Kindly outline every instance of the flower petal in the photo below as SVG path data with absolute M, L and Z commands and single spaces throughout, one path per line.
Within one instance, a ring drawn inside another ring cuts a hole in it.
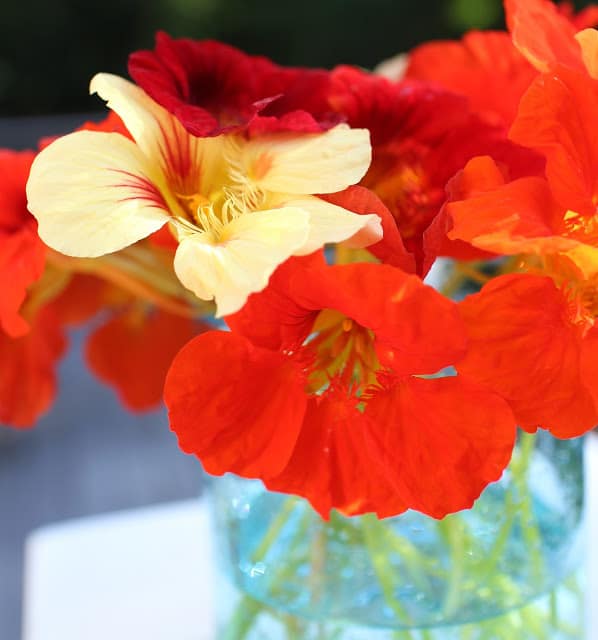
M 47 410 L 54 398 L 56 391 L 56 364 L 66 347 L 66 341 L 57 319 L 50 306 L 45 306 L 31 322 L 31 329 L 28 334 L 18 338 L 11 338 L 0 330 L 0 416 L 0 423 L 20 428 L 33 426 L 36 420 Z
M 200 298 L 206 300 L 215 299 L 217 306 L 217 317 L 234 313 L 244 305 L 249 295 L 265 288 L 271 275 L 277 267 L 305 244 L 309 231 L 309 214 L 301 208 L 284 208 L 254 212 L 239 216 L 224 227 L 220 241 L 215 242 L 211 235 L 203 233 L 193 234 L 182 238 L 176 253 L 174 263 L 175 272 L 183 284 Z
M 436 518 L 470 507 L 489 483 L 498 480 L 510 459 L 515 440 L 515 421 L 507 404 L 500 397 L 456 376 L 436 379 L 403 379 L 375 393 L 366 406 L 366 415 L 370 418 L 368 435 L 379 451 L 386 474 L 408 506 Z
M 381 518 L 396 515 L 406 510 L 406 505 L 397 491 L 386 478 L 381 463 L 370 451 L 367 445 L 364 415 L 353 406 L 345 395 L 328 393 L 322 398 L 313 398 L 309 401 L 303 425 L 292 456 L 283 472 L 275 477 L 266 479 L 264 483 L 270 490 L 299 495 L 306 498 L 322 517 L 328 518 L 331 509 L 336 509 L 347 515 L 356 515 L 374 511 Z
M 456 366 L 458 371 L 504 397 L 511 407 L 520 426 L 530 431 L 541 425 L 559 437 L 571 437 L 580 435 L 598 423 L 597 409 L 580 376 L 580 331 L 571 321 L 568 300 L 549 278 L 530 275 L 512 274 L 495 278 L 478 293 L 468 297 L 458 305 L 467 327 L 470 340 L 467 355 Z
M 244 149 L 244 166 L 250 180 L 263 189 L 281 193 L 307 194 L 330 193 L 340 191 L 357 182 L 365 175 L 371 160 L 371 150 L 368 131 L 364 129 L 351 129 L 344 125 L 340 125 L 322 134 L 282 135 L 265 136 L 251 140 Z
M 171 428 L 177 435 L 182 449 L 199 457 L 208 472 L 217 475 L 230 471 L 246 477 L 267 478 L 279 474 L 287 465 L 300 431 L 306 406 L 306 396 L 303 390 L 303 380 L 288 357 L 273 351 L 257 348 L 237 334 L 211 331 L 200 335 L 187 344 L 174 359 L 165 383 L 165 401 L 168 407 Z
M 309 235 L 305 244 L 294 255 L 307 255 L 321 248 L 327 243 L 338 243 L 343 242 L 347 247 L 360 248 L 379 242 L 383 234 L 380 217 L 374 213 L 359 215 L 341 207 L 316 197 L 308 197 L 297 199 L 285 200 L 285 207 L 297 207 L 310 213 Z
M 101 379 L 116 390 L 125 407 L 134 411 L 148 410 L 157 407 L 161 401 L 166 374 L 173 359 L 182 346 L 197 334 L 200 328 L 191 319 L 178 317 L 159 310 L 148 313 L 138 307 L 133 307 L 117 313 L 90 335 L 86 347 L 86 357 L 91 370 Z
M 58 139 L 39 154 L 34 161 L 27 187 L 30 210 L 39 221 L 39 236 L 52 248 L 70 256 L 95 257 L 119 250 L 153 233 L 168 221 L 165 204 L 159 188 L 153 180 L 155 172 L 135 144 L 120 134 L 80 131 Z

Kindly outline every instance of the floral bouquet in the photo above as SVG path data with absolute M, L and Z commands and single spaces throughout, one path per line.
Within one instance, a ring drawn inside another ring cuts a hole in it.
M 65 348 L 64 327 L 101 315 L 85 347 L 90 369 L 115 388 L 128 408 L 141 411 L 164 399 L 182 450 L 197 456 L 208 473 L 262 481 L 241 483 L 229 477 L 216 488 L 219 518 L 230 530 L 228 552 L 233 580 L 243 594 L 222 638 L 556 639 L 581 637 L 571 618 L 577 538 L 581 516 L 579 441 L 573 440 L 598 424 L 598 107 L 598 5 L 575 14 L 569 4 L 538 0 L 505 0 L 508 32 L 470 32 L 460 42 L 430 42 L 370 72 L 345 65 L 332 70 L 288 68 L 220 43 L 157 36 L 155 49 L 130 55 L 130 81 L 102 72 L 89 87 L 112 109 L 106 119 L 55 140 L 41 140 L 39 153 L 0 151 L 0 354 L 0 421 L 19 427 L 30 426 L 53 400 L 55 363 Z

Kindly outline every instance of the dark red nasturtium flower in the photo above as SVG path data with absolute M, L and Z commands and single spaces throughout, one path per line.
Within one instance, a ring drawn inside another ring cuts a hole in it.
M 327 266 L 317 256 L 291 260 L 276 271 L 267 290 L 251 296 L 243 309 L 227 320 L 233 332 L 208 332 L 194 339 L 175 357 L 164 388 L 172 427 L 183 450 L 198 456 L 209 473 L 220 475 L 229 471 L 250 478 L 261 478 L 268 489 L 305 496 L 324 518 L 333 507 L 348 515 L 373 512 L 384 518 L 412 508 L 436 517 L 471 506 L 488 483 L 499 478 L 511 455 L 516 430 L 512 412 L 501 398 L 458 376 L 430 377 L 459 360 L 466 351 L 466 336 L 455 305 L 416 278 L 388 265 L 367 263 Z
M 134 52 L 129 59 L 129 72 L 134 81 L 152 98 L 176 117 L 190 134 L 201 137 L 213 136 L 246 128 L 250 125 L 253 132 L 291 131 L 300 132 L 319 132 L 340 122 L 327 104 L 328 72 L 316 69 L 284 68 L 261 56 L 251 56 L 231 46 L 212 40 L 173 39 L 164 32 L 157 32 L 155 50 Z

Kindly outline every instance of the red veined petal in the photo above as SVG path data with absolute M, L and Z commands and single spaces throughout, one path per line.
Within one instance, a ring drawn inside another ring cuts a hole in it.
M 304 381 L 289 357 L 280 353 L 256 347 L 243 337 L 233 333 L 211 331 L 196 337 L 183 348 L 175 358 L 166 379 L 165 390 L 165 401 L 168 407 L 171 427 L 178 437 L 180 446 L 185 452 L 196 454 L 208 472 L 217 475 L 229 472 L 252 478 L 268 478 L 279 474 L 286 466 L 291 456 L 301 429 L 307 400 L 304 390 Z
M 86 357 L 91 371 L 102 380 L 115 389 L 124 405 L 131 410 L 138 411 L 148 410 L 156 407 L 161 403 L 165 378 L 171 363 L 180 348 L 199 332 L 202 328 L 191 319 L 178 317 L 160 310 L 148 311 L 141 308 L 132 306 L 127 309 L 117 312 L 89 336 L 86 347 Z
M 366 406 L 366 414 L 370 419 L 369 435 L 379 452 L 388 479 L 394 485 L 407 506 L 436 518 L 441 518 L 450 513 L 469 508 L 488 484 L 499 479 L 511 456 L 515 440 L 515 421 L 507 404 L 499 397 L 459 377 L 446 377 L 435 379 L 404 378 L 373 393 Z
M 580 330 L 571 323 L 568 301 L 549 278 L 518 273 L 495 278 L 478 293 L 468 297 L 458 305 L 467 327 L 470 341 L 467 356 L 455 366 L 459 372 L 500 394 L 508 401 L 520 426 L 530 431 L 541 425 L 559 437 L 572 437 L 582 434 L 598 422 L 597 409 L 590 395 L 585 388 L 580 373 Z
M 282 473 L 265 481 L 265 486 L 271 490 L 299 495 L 307 499 L 323 518 L 328 518 L 331 509 L 336 509 L 347 515 L 356 515 L 374 511 L 380 517 L 387 517 L 403 512 L 406 506 L 397 492 L 386 479 L 379 461 L 370 454 L 366 440 L 365 416 L 352 405 L 347 397 L 327 392 L 324 397 L 310 399 L 302 428 L 291 458 Z
M 56 363 L 65 350 L 66 342 L 59 323 L 50 305 L 42 309 L 32 321 L 29 333 L 17 338 L 12 338 L 0 330 L 0 418 L 0 423 L 20 428 L 31 427 L 40 416 L 48 409 L 54 398 L 56 391 Z

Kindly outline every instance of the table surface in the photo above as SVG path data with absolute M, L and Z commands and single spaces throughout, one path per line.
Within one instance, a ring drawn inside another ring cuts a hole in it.
M 67 522 L 42 528 L 34 532 L 27 540 L 24 601 L 23 640 L 129 640 L 136 637 L 145 640 L 214 640 L 214 581 L 213 552 L 208 511 L 204 500 L 192 500 Z M 587 439 L 587 503 L 589 507 L 588 540 L 598 540 L 598 437 Z M 598 547 L 590 544 L 588 549 L 589 575 L 588 594 L 589 604 L 594 603 L 598 589 Z M 595 606 L 588 606 L 588 640 L 598 639 L 598 613 Z

